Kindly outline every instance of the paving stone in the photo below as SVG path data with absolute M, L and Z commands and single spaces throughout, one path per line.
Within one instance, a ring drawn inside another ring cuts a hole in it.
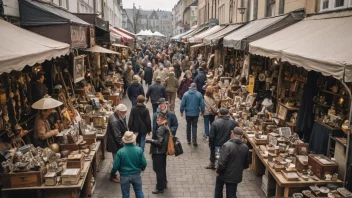
M 198 147 L 194 147 L 191 145 L 187 145 L 186 134 L 186 120 L 180 116 L 179 109 L 180 101 L 176 98 L 176 113 L 179 123 L 179 127 L 176 135 L 180 140 L 183 146 L 184 154 L 177 157 L 172 157 L 168 156 L 167 161 L 167 169 L 168 189 L 166 189 L 164 194 L 157 195 L 151 194 L 156 185 L 156 176 L 152 168 L 152 160 L 149 152 L 150 148 L 148 143 L 146 146 L 144 155 L 145 154 L 147 161 L 147 167 L 142 176 L 143 191 L 146 198 L 157 198 L 164 197 L 181 198 L 189 197 L 193 198 L 200 197 L 214 197 L 214 192 L 216 176 L 215 171 L 203 168 L 209 163 L 209 148 L 208 143 L 202 138 L 204 131 L 203 117 L 199 117 L 198 126 Z M 102 163 L 96 177 L 97 183 L 96 189 L 93 195 L 94 198 L 111 198 L 122 197 L 121 192 L 120 185 L 109 181 L 110 172 L 112 167 L 112 157 L 111 153 L 106 153 L 106 159 Z M 239 198 L 256 197 L 265 197 L 265 195 L 260 189 L 261 177 L 256 177 L 252 170 L 245 170 L 244 175 L 243 182 L 238 185 L 237 194 Z M 125 97 L 120 102 L 124 104 L 131 110 L 131 102 Z M 150 102 L 146 105 L 152 113 L 152 108 Z M 133 190 L 131 186 L 131 197 L 135 197 Z M 226 197 L 226 191 L 224 186 L 224 197 Z M 127 113 L 127 118 L 130 116 Z

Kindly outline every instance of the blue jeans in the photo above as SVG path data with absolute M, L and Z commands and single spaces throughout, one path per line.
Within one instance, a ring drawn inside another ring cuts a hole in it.
M 187 141 L 190 142 L 191 142 L 191 134 L 192 136 L 192 141 L 197 141 L 197 129 L 198 117 L 200 116 L 186 116 L 187 126 Z
M 224 183 L 226 186 L 226 198 L 237 198 L 236 194 L 237 188 L 238 183 L 227 183 L 220 179 L 219 176 L 216 178 L 215 191 L 215 198 L 223 198 L 223 189 Z
M 153 112 L 153 114 L 156 112 L 159 106 L 158 104 L 152 104 Z
M 135 106 L 137 104 L 137 100 L 138 99 L 134 98 L 129 99 L 131 100 L 132 106 Z
M 215 119 L 215 115 L 205 115 L 204 118 L 204 122 L 205 134 L 208 138 L 209 136 L 209 127 L 213 122 Z
M 138 133 L 137 139 L 136 141 L 139 146 L 142 150 L 144 152 L 146 137 L 147 134 L 146 133 L 142 134 L 143 133 Z
M 136 198 L 144 198 L 144 195 L 142 189 L 142 183 L 141 174 L 139 173 L 131 175 L 122 175 L 120 176 L 120 180 L 122 195 L 123 198 L 130 198 L 130 184 L 132 184 L 133 188 L 134 189 Z

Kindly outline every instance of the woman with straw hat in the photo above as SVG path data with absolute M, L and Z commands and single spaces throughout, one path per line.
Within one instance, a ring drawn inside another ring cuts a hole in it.
M 36 146 L 45 147 L 47 146 L 48 139 L 57 135 L 59 131 L 56 129 L 52 130 L 48 121 L 48 118 L 54 108 L 58 107 L 62 105 L 62 102 L 56 100 L 51 98 L 47 95 L 45 97 L 36 102 L 31 107 L 40 111 L 36 117 L 34 125 L 34 142 Z

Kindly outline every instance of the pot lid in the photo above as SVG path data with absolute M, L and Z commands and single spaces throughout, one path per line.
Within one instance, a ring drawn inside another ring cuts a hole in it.
M 50 96 L 46 95 L 46 96 L 33 104 L 32 107 L 32 108 L 40 110 L 51 109 L 61 106 L 63 103 L 57 100 L 51 98 Z

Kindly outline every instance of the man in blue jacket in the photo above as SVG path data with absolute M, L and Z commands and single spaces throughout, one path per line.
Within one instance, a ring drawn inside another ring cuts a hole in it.
M 153 133 L 154 131 L 155 133 L 159 126 L 157 124 L 157 115 L 161 112 L 167 115 L 168 123 L 168 127 L 169 127 L 171 131 L 173 136 L 175 136 L 178 128 L 178 121 L 176 116 L 174 112 L 169 111 L 168 106 L 168 100 L 167 102 L 165 98 L 160 98 L 158 101 L 159 107 L 155 113 L 153 115 Z
M 196 147 L 198 146 L 197 141 L 197 126 L 199 114 L 203 115 L 205 108 L 203 97 L 201 93 L 197 91 L 197 85 L 194 83 L 192 83 L 191 86 L 187 92 L 183 95 L 180 108 L 182 118 L 184 112 L 186 113 L 187 129 L 187 139 L 189 146 L 191 143 L 191 133 L 192 135 L 192 141 L 194 146 Z

